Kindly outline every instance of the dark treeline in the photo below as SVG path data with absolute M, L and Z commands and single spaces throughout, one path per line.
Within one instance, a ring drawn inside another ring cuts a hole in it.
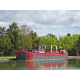
M 69 32 L 66 36 L 61 37 L 63 36 L 61 36 L 59 37 L 59 41 L 56 36 L 52 34 L 48 34 L 44 36 L 39 37 L 38 35 L 37 37 L 37 33 L 33 31 L 30 27 L 28 27 L 25 25 L 23 25 L 19 27 L 17 26 L 17 22 L 16 24 L 15 22 L 11 24 L 7 30 L 5 30 L 5 27 L 0 27 L 0 56 L 5 55 L 15 55 L 16 50 L 19 50 L 21 45 L 22 50 L 23 49 L 38 49 L 39 45 L 57 45 L 58 47 L 62 47 L 62 48 L 67 50 L 69 54 L 69 55 L 78 56 L 80 55 L 80 35 L 76 34 L 74 34 L 71 36 Z

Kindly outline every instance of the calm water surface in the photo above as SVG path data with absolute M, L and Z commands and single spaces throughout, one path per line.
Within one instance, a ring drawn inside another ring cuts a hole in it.
M 51 60 L 37 61 L 31 61 L 17 60 L 13 60 L 5 62 L 0 62 L 0 70 L 71 70 L 80 69 L 80 59 L 71 59 L 67 60 L 66 59 L 62 60 Z

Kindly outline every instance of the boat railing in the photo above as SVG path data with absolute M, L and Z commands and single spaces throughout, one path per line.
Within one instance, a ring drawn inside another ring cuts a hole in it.
M 45 49 L 39 49 L 39 53 L 44 53 L 45 51 Z
M 56 52 L 59 52 L 57 51 L 53 49 L 52 48 L 52 52 L 51 51 L 51 49 L 39 49 L 39 53 L 50 52 L 50 53 Z
M 53 52 L 53 46 L 55 46 L 56 53 L 57 51 L 57 46 L 55 45 L 43 45 L 38 47 L 40 48 L 38 49 L 41 49 L 41 46 L 43 50 L 43 46 L 44 48 L 45 46 L 45 51 Z M 49 46 L 50 46 L 50 49 L 48 51 L 46 47 Z

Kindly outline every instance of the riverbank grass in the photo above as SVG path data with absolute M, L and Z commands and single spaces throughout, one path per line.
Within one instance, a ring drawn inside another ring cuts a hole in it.
M 15 56 L 0 56 L 1 57 L 17 57 Z

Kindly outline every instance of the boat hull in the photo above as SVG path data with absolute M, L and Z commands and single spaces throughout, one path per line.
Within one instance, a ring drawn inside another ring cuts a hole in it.
M 19 60 L 26 60 L 27 54 L 28 53 L 19 52 L 17 53 L 16 54 L 16 59 Z
M 36 53 L 34 59 L 56 59 L 63 58 L 67 58 L 68 55 L 36 55 Z
M 54 59 L 58 59 L 67 58 L 68 54 L 64 54 L 52 53 L 39 53 L 35 52 L 37 53 L 25 51 L 23 52 L 17 52 L 16 55 L 16 59 L 21 60 L 41 60 Z

